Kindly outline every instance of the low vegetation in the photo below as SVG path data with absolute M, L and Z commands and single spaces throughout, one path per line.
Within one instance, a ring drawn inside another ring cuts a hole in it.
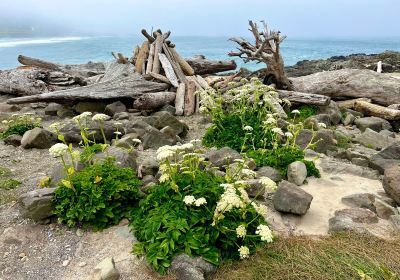
M 27 131 L 32 129 L 36 127 L 41 127 L 41 120 L 42 119 L 33 117 L 31 114 L 27 113 L 22 115 L 17 114 L 13 115 L 10 119 L 2 121 L 2 131 L 0 134 L 0 139 L 2 139 L 6 138 L 11 135 L 21 135 L 21 136 Z

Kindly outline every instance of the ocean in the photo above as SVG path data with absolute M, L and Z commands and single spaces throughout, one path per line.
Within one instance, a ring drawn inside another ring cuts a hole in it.
M 120 52 L 130 57 L 136 45 L 140 45 L 145 37 L 131 36 L 104 36 L 102 37 L 62 37 L 40 38 L 0 38 L 0 69 L 10 69 L 18 66 L 17 56 L 20 54 L 64 64 L 71 64 L 84 63 L 88 61 L 108 61 L 113 59 L 111 52 Z M 400 38 L 372 39 L 301 39 L 291 38 L 284 41 L 281 46 L 285 65 L 292 65 L 301 60 L 323 59 L 338 55 L 347 55 L 357 53 L 364 53 L 369 54 L 382 52 L 386 50 L 400 51 Z M 226 53 L 235 49 L 236 45 L 225 37 L 203 37 L 175 36 L 170 39 L 176 44 L 177 49 L 183 57 L 190 57 L 201 53 L 210 59 L 220 60 L 231 59 Z M 264 66 L 261 64 L 250 63 L 245 65 L 240 59 L 235 59 L 239 66 L 245 66 L 253 71 Z

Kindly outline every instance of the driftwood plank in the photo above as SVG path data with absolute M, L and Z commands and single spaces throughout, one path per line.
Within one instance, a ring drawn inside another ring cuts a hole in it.
M 61 101 L 76 100 L 97 100 L 108 99 L 131 98 L 136 98 L 146 93 L 162 91 L 169 87 L 167 84 L 152 82 L 144 80 L 140 75 L 136 74 L 130 76 L 110 81 L 102 82 L 82 87 L 59 91 L 44 93 L 36 95 L 9 99 L 7 103 L 12 104 L 16 104 L 33 102 L 59 100 Z
M 400 118 L 400 110 L 392 109 L 378 105 L 363 101 L 356 101 L 355 103 L 354 110 L 358 111 L 364 114 L 364 115 L 371 116 L 379 117 L 388 120 L 399 120 Z
M 150 45 L 149 54 L 146 70 L 146 72 L 144 73 L 149 74 L 151 72 L 152 72 L 153 63 L 154 59 L 155 48 L 155 44 L 154 43 Z
M 186 90 L 184 102 L 184 114 L 185 116 L 189 116 L 193 114 L 195 111 L 195 97 L 196 85 L 194 81 L 188 81 L 186 85 Z
M 144 74 L 143 69 L 145 62 L 149 54 L 149 43 L 148 41 L 144 41 L 140 49 L 137 57 L 135 66 L 136 70 L 139 74 Z
M 195 58 L 186 60 L 191 67 L 193 68 L 194 72 L 198 75 L 213 74 L 226 71 L 235 70 L 237 66 L 235 62 L 236 61 L 230 60 L 232 61 L 218 61 L 208 60 L 200 56 Z
M 159 54 L 158 56 L 165 73 L 168 79 L 174 87 L 178 87 L 179 85 L 178 79 L 176 75 L 175 74 L 173 67 L 168 59 L 164 54 L 160 53 Z
M 281 90 L 277 90 L 278 94 L 281 99 L 288 99 L 289 101 L 297 103 L 310 104 L 321 106 L 324 106 L 329 105 L 331 99 L 329 97 L 321 95 L 307 93 L 301 92 L 291 91 Z
M 176 110 L 175 114 L 179 116 L 183 115 L 184 111 L 185 93 L 185 87 L 186 89 L 185 83 L 181 83 L 178 87 L 177 89 L 175 101 L 175 108 Z
M 185 76 L 179 64 L 174 57 L 171 52 L 170 49 L 167 44 L 163 44 L 163 49 L 166 56 L 170 62 L 174 70 L 174 71 L 180 82 L 185 82 L 187 81 Z
M 172 55 L 178 63 L 180 66 L 184 74 L 190 76 L 192 76 L 196 73 L 186 60 L 182 58 L 175 48 L 169 48 L 170 51 Z
M 165 105 L 170 104 L 174 102 L 176 93 L 174 92 L 154 92 L 150 93 L 144 94 L 136 99 L 133 104 L 133 108 L 135 109 L 148 110 L 152 110 L 157 109 Z
M 163 38 L 161 34 L 157 32 L 156 35 L 157 35 L 156 37 L 154 51 L 154 58 L 152 68 L 152 72 L 158 74 L 159 74 L 160 70 L 160 65 L 159 54 L 161 53 L 163 44 Z

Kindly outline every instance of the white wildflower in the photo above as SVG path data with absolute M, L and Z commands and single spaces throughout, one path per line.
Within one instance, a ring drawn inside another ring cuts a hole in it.
M 95 115 L 92 118 L 93 121 L 106 121 L 110 119 L 111 117 L 105 114 L 100 113 Z
M 238 188 L 239 192 L 241 193 L 241 197 L 244 202 L 246 203 L 250 203 L 250 199 L 248 195 L 248 194 L 245 189 L 241 187 L 242 188 Z
M 124 124 L 120 122 L 118 122 L 113 123 L 117 126 L 122 126 Z
M 8 121 L 7 120 L 3 120 L 2 123 L 4 124 L 8 124 Z
M 275 191 L 277 187 L 276 183 L 274 181 L 267 177 L 261 177 L 260 179 L 260 183 L 267 189 L 269 189 L 273 191 Z
M 240 259 L 244 259 L 249 257 L 250 251 L 248 247 L 246 246 L 241 246 L 238 250 L 240 255 Z
M 243 129 L 246 131 L 253 131 L 253 128 L 250 126 L 245 126 Z
M 234 159 L 234 162 L 240 163 L 244 163 L 245 161 L 242 159 Z
M 276 134 L 282 135 L 283 137 L 284 134 L 281 128 L 276 127 L 272 129 L 272 133 L 273 132 Z
M 245 237 L 247 232 L 245 226 L 243 225 L 239 225 L 236 229 L 237 237 L 239 238 L 243 238 Z
M 243 168 L 241 172 L 244 177 L 249 178 L 254 178 L 256 176 L 256 172 L 246 168 Z
M 286 132 L 285 135 L 287 138 L 293 138 L 293 134 L 290 132 Z
M 159 179 L 159 182 L 162 183 L 168 181 L 170 178 L 169 174 L 165 173 L 161 175 Z
M 174 152 L 169 150 L 164 150 L 166 151 L 161 151 L 161 152 L 157 154 L 157 159 L 159 162 L 172 158 L 175 154 Z
M 195 206 L 199 207 L 199 206 L 207 204 L 207 202 L 205 198 L 203 197 L 196 199 L 194 203 L 195 205 Z
M 115 131 L 114 134 L 118 135 L 122 135 L 122 133 L 118 131 Z
M 264 120 L 264 125 L 269 125 L 277 123 L 276 122 L 275 118 L 271 117 L 269 117 L 265 122 Z
M 66 154 L 68 150 L 68 146 L 66 144 L 60 143 L 58 143 L 54 145 L 49 149 L 49 153 L 54 157 L 60 157 Z
M 179 147 L 178 145 L 179 149 L 184 150 L 192 150 L 194 147 L 195 146 L 191 143 L 187 143 L 185 144 L 184 144 L 180 146 Z
M 186 205 L 190 205 L 194 204 L 196 200 L 194 196 L 190 195 L 189 196 L 185 196 L 183 200 L 183 201 Z
M 268 209 L 265 205 L 261 204 L 257 204 L 256 202 L 252 202 L 251 204 L 255 210 L 260 216 L 264 216 L 268 214 Z
M 291 112 L 293 114 L 300 114 L 300 111 L 296 109 Z
M 139 139 L 135 138 L 130 140 L 133 142 L 139 144 L 140 144 L 143 142 Z
M 48 127 L 54 130 L 58 129 L 61 125 L 61 123 L 57 122 L 53 123 Z
M 203 114 L 206 113 L 207 113 L 208 109 L 204 106 L 202 106 L 199 108 L 199 112 Z
M 322 128 L 326 128 L 326 124 L 324 123 L 318 123 L 318 127 Z
M 259 225 L 255 233 L 259 235 L 260 235 L 262 241 L 266 241 L 267 243 L 271 243 L 273 240 L 273 236 L 272 232 L 268 226 L 266 225 Z
M 84 112 L 79 115 L 74 117 L 73 116 L 73 120 L 77 122 L 79 122 L 88 118 L 93 114 L 90 112 Z

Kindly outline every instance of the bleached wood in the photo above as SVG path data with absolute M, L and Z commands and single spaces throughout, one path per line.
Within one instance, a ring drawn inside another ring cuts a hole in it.
M 182 58 L 175 48 L 169 48 L 170 51 L 173 56 L 180 66 L 184 74 L 190 76 L 194 75 L 195 73 L 193 69 L 186 60 Z
M 195 111 L 195 98 L 196 86 L 195 82 L 191 81 L 188 81 L 186 85 L 186 90 L 184 102 L 184 114 L 185 116 L 189 116 L 193 114 Z
M 148 41 L 144 41 L 142 45 L 137 56 L 136 62 L 135 65 L 136 72 L 137 72 L 140 74 L 144 74 L 143 70 L 145 62 L 149 54 L 149 43 Z
M 170 62 L 174 70 L 174 71 L 180 82 L 186 82 L 187 80 L 179 64 L 174 57 L 171 52 L 170 49 L 167 44 L 164 44 L 163 47 L 164 52 L 166 56 Z
M 150 45 L 148 60 L 146 70 L 146 72 L 144 73 L 149 74 L 151 72 L 152 72 L 154 57 L 155 49 L 155 45 L 154 43 Z
M 178 87 L 179 85 L 178 79 L 175 74 L 174 70 L 170 62 L 166 56 L 164 54 L 160 53 L 159 54 L 159 59 L 166 75 L 166 76 L 173 86 Z
M 400 110 L 392 109 L 378 105 L 363 101 L 356 101 L 355 103 L 354 110 L 358 111 L 362 113 L 367 116 L 373 116 L 381 118 L 392 121 L 400 119 Z
M 156 35 L 155 45 L 154 52 L 154 58 L 152 68 L 152 72 L 158 74 L 160 73 L 160 65 L 159 54 L 161 53 L 163 44 L 163 38 L 161 34 L 157 32 Z
M 174 92 L 154 92 L 150 93 L 144 94 L 140 96 L 134 101 L 133 106 L 134 109 L 147 110 L 154 110 L 164 106 L 165 105 L 170 104 L 174 102 L 176 93 Z
M 184 111 L 185 93 L 185 87 L 186 89 L 185 83 L 180 83 L 177 89 L 175 100 L 175 107 L 176 111 L 175 114 L 179 116 L 183 115 Z

